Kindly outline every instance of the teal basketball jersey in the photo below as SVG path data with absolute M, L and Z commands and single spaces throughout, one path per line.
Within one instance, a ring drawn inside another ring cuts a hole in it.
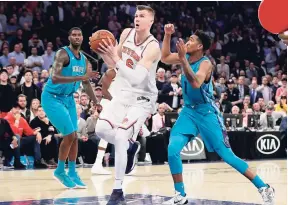
M 65 76 L 82 76 L 86 74 L 86 62 L 85 57 L 80 51 L 80 57 L 78 58 L 75 56 L 68 46 L 65 46 L 60 49 L 64 49 L 67 53 L 69 57 L 69 62 L 67 66 L 63 67 L 61 75 Z M 61 84 L 54 84 L 52 81 L 52 77 L 51 74 L 44 89 L 44 91 L 58 95 L 71 95 L 78 90 L 79 87 L 81 82 L 80 81 L 76 82 Z
M 187 106 L 192 106 L 202 104 L 212 103 L 214 101 L 213 90 L 212 77 L 212 73 L 211 76 L 208 82 L 204 82 L 200 87 L 201 88 L 193 88 L 187 79 L 184 74 L 181 77 L 181 81 L 183 93 L 184 105 Z M 205 60 L 210 60 L 205 56 L 202 57 L 202 58 L 197 61 L 190 64 L 191 68 L 195 74 L 196 73 L 197 73 L 199 69 L 201 63 Z M 189 55 L 187 53 L 186 58 L 189 59 Z

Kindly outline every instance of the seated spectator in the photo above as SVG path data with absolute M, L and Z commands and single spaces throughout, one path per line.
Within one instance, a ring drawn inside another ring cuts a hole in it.
M 239 91 L 240 99 L 244 99 L 245 96 L 249 95 L 249 88 L 248 86 L 244 84 L 244 81 L 245 77 L 241 76 L 239 76 L 238 81 L 238 86 L 237 86 Z
M 33 99 L 31 103 L 30 110 L 30 122 L 36 117 L 38 116 L 38 108 L 40 105 L 40 101 L 37 99 Z
M 261 112 L 265 112 L 266 108 L 266 103 L 265 105 L 264 98 L 263 97 L 259 97 L 258 101 L 259 107 L 260 105 L 260 110 Z
M 5 158 L 3 165 L 6 167 L 10 168 L 11 167 L 10 162 L 11 161 L 13 156 L 14 156 L 14 169 L 23 169 L 27 167 L 20 162 L 20 157 L 15 150 L 18 146 L 18 139 L 14 134 L 9 124 L 5 119 L 1 118 L 0 119 L 0 150 L 4 151 L 3 152 L 3 155 Z M 11 146 L 12 144 L 12 148 Z
M 82 109 L 80 105 L 76 105 L 77 114 L 78 124 L 77 136 L 78 138 L 78 159 L 80 156 L 84 156 L 83 147 L 84 149 L 84 142 L 85 144 L 88 140 L 87 129 L 86 130 L 87 125 L 85 120 L 82 118 L 80 116 L 82 112 Z M 77 159 L 76 161 L 78 161 Z M 78 163 L 79 165 L 79 162 Z
M 282 82 L 282 86 L 277 89 L 275 98 L 276 102 L 278 97 L 279 98 L 283 95 L 287 96 L 287 78 L 284 78 L 280 81 Z
M 254 103 L 253 106 L 253 110 L 254 114 L 260 114 L 258 115 L 262 114 L 260 105 L 258 104 L 260 103 Z
M 178 82 L 178 78 L 176 73 L 173 73 L 170 79 L 170 82 L 164 85 L 162 90 L 162 94 L 165 95 L 165 102 L 171 107 L 175 110 L 177 110 L 180 106 L 180 102 L 182 94 L 182 89 L 180 83 Z
M 30 109 L 27 108 L 27 99 L 25 95 L 21 94 L 18 96 L 18 100 L 17 101 L 21 109 L 20 111 L 21 113 L 21 115 L 29 124 L 32 119 L 31 118 L 31 113 Z
M 157 115 L 156 113 L 152 118 L 152 132 L 157 132 L 162 128 L 166 127 L 170 127 L 171 129 L 171 123 L 168 118 L 165 117 L 166 107 L 165 103 L 161 103 L 163 104 L 159 104 L 158 109 Z
M 263 97 L 262 93 L 256 90 L 258 86 L 257 81 L 258 80 L 252 80 L 250 91 L 250 101 L 252 105 L 256 102 L 257 102 L 260 97 L 263 98 Z
M 248 108 L 248 110 L 247 108 L 245 112 L 242 112 L 243 116 L 243 127 L 248 127 L 248 116 L 253 114 L 253 110 L 250 108 Z
M 232 107 L 232 114 L 236 114 L 234 115 L 240 114 L 240 110 L 238 106 L 236 106 L 236 105 Z
M 17 103 L 15 103 L 10 111 L 5 118 L 8 122 L 11 128 L 15 135 L 18 135 L 20 138 L 20 146 L 16 147 L 17 157 L 20 158 L 20 148 L 23 149 L 31 148 L 33 145 L 34 159 L 35 159 L 34 163 L 34 167 L 37 168 L 47 168 L 47 166 L 42 162 L 40 144 L 42 140 L 42 137 L 39 131 L 40 130 L 33 130 L 29 125 L 25 119 L 20 115 L 21 106 Z
M 12 87 L 12 86 L 8 84 L 8 72 L 4 69 L 0 71 L 0 118 L 4 118 L 11 109 L 13 105 L 13 104 L 16 100 L 16 96 L 15 92 Z
M 224 77 L 220 76 L 219 80 L 219 84 L 218 82 L 215 87 L 216 87 L 217 98 L 220 99 L 221 97 L 221 93 L 225 92 L 227 89 L 226 85 L 225 84 L 226 81 Z
M 229 101 L 233 104 L 231 105 L 236 105 L 242 103 L 242 99 L 241 101 L 240 96 L 239 89 L 235 87 L 234 81 L 231 79 L 229 79 L 227 83 L 228 88 L 227 91 L 226 90 L 228 96 L 227 99 Z
M 43 138 L 42 142 L 41 143 L 41 154 L 43 158 L 43 162 L 45 165 L 54 167 L 58 164 L 54 161 L 58 159 L 58 144 L 56 138 L 57 131 L 55 127 L 54 127 L 46 116 L 45 112 L 41 106 L 38 106 L 37 110 L 38 112 L 38 116 L 37 116 L 32 120 L 30 124 L 32 129 L 36 129 L 40 128 L 40 133 Z
M 267 105 L 266 108 L 265 113 L 261 114 L 260 117 L 260 125 L 262 129 L 273 128 L 274 128 L 278 119 L 282 118 L 286 116 L 286 114 L 282 112 L 275 112 L 274 110 L 274 106 L 271 106 Z
M 277 103 L 275 107 L 275 111 L 282 112 L 288 113 L 287 112 L 287 96 L 284 96 L 284 95 L 280 97 L 280 103 Z
M 29 56 L 27 60 L 27 65 L 25 65 L 33 70 L 31 71 L 37 71 L 39 73 L 41 72 L 43 68 L 44 62 L 41 56 L 38 55 L 38 52 L 36 47 L 32 47 L 34 48 L 31 48 L 31 56 Z

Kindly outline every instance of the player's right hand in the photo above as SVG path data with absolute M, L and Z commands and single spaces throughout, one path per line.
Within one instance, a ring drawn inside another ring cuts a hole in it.
M 174 32 L 175 34 L 175 29 L 173 24 L 166 24 L 164 27 L 165 34 L 172 35 Z

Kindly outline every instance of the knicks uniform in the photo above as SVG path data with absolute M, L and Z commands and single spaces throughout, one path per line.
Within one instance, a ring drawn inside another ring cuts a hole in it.
M 156 71 L 158 63 L 160 59 L 154 62 L 152 66 L 149 71 L 149 73 L 145 80 L 142 84 L 136 87 L 132 87 L 130 84 L 121 73 L 121 69 L 117 71 L 115 79 L 115 84 L 113 83 L 116 87 L 115 96 L 112 94 L 113 98 L 109 104 L 104 107 L 99 117 L 100 120 L 104 120 L 108 122 L 113 127 L 122 128 L 126 129 L 133 126 L 133 137 L 136 140 L 137 135 L 141 127 L 149 115 L 155 111 L 156 102 L 158 94 L 158 90 L 156 86 Z M 131 29 L 129 33 L 123 43 L 122 48 L 122 59 L 125 63 L 128 68 L 123 69 L 134 69 L 139 61 L 142 59 L 145 50 L 149 43 L 154 41 L 158 42 L 152 35 L 148 36 L 146 40 L 142 43 L 140 45 L 136 45 L 134 40 L 136 33 L 135 29 Z
M 54 84 L 50 76 L 42 94 L 42 106 L 47 116 L 51 122 L 58 130 L 64 136 L 68 135 L 78 130 L 77 119 L 76 107 L 75 102 L 73 97 L 73 93 L 77 91 L 79 87 L 81 82 L 77 82 L 62 84 Z M 86 62 L 85 57 L 80 51 L 80 58 L 77 58 L 72 52 L 69 47 L 66 46 L 60 49 L 64 49 L 67 53 L 69 57 L 69 63 L 63 67 L 61 75 L 66 76 L 82 76 L 86 74 Z

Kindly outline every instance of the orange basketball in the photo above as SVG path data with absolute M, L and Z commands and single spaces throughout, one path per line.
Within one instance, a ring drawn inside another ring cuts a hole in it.
M 90 39 L 90 46 L 94 51 L 98 51 L 98 48 L 101 46 L 98 44 L 102 43 L 103 45 L 103 41 L 102 41 L 104 38 L 109 45 L 109 43 L 108 39 L 110 39 L 113 45 L 115 46 L 116 42 L 114 35 L 109 31 L 107 30 L 99 30 L 92 34 L 92 35 Z

